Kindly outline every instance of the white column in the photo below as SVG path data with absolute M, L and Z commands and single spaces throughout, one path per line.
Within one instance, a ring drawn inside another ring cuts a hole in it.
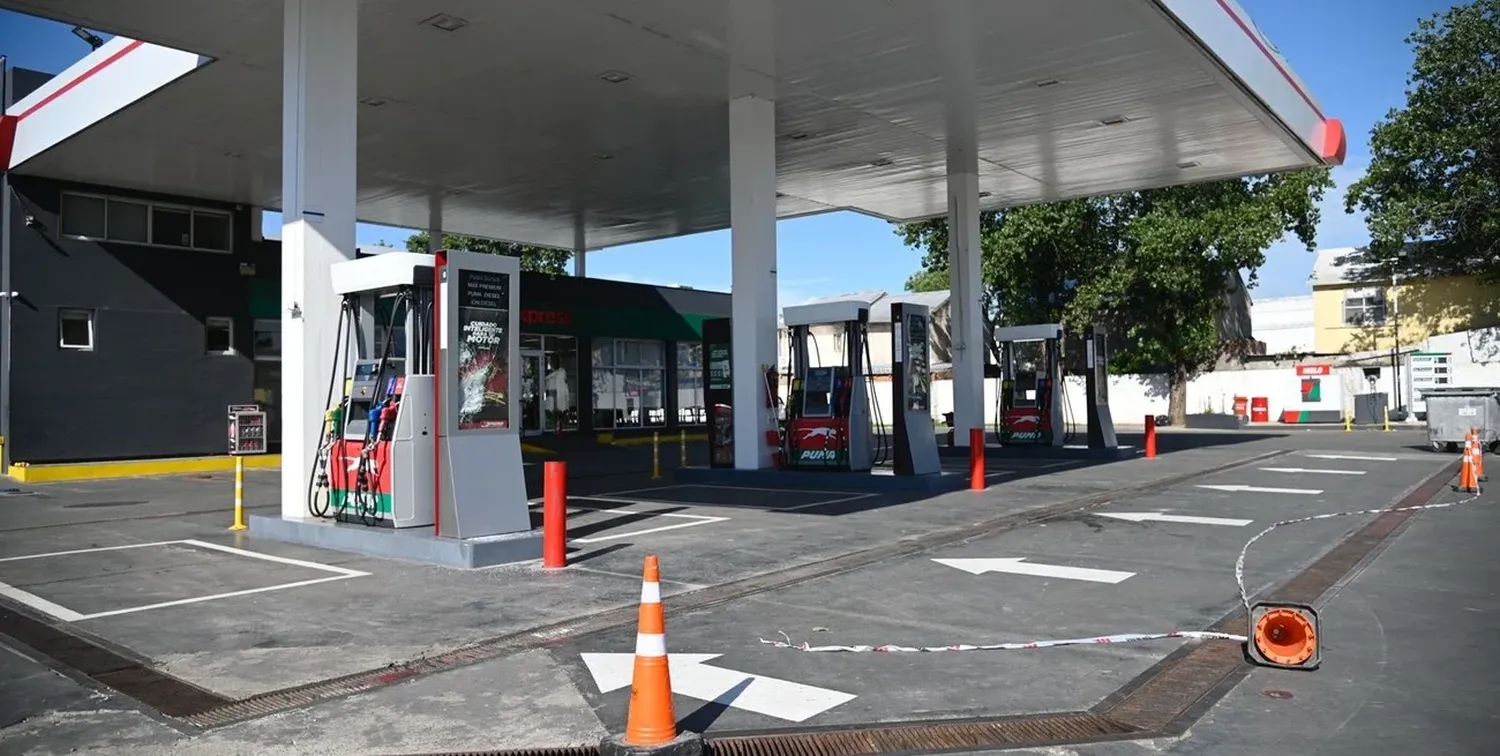
M 763 366 L 777 365 L 777 290 L 775 128 L 774 101 L 754 95 L 746 95 L 730 100 L 729 109 L 732 259 L 731 305 L 734 454 L 736 469 L 757 469 L 771 466 L 771 449 L 766 442 L 766 432 L 773 429 L 773 408 L 765 407 L 766 385 Z
M 950 293 L 950 336 L 953 347 L 953 395 L 955 444 L 967 446 L 970 428 L 983 428 L 985 416 L 983 369 L 986 349 L 983 328 L 981 293 L 982 289 L 979 201 L 975 45 L 976 26 L 968 3 L 954 3 L 932 15 L 944 40 L 942 56 L 945 84 Z
M 357 0 L 284 0 L 283 81 L 282 263 L 283 347 L 281 407 L 282 421 L 282 517 L 307 517 L 307 485 L 314 467 L 333 360 L 339 304 L 332 291 L 328 266 L 354 257 L 355 247 L 357 76 Z
M 950 335 L 953 346 L 953 398 L 956 444 L 968 446 L 970 428 L 984 428 L 984 384 L 985 340 L 983 336 L 981 252 L 977 162 L 970 151 L 966 165 L 956 166 L 950 152 L 948 183 L 949 191 L 949 255 L 951 308 Z
M 581 218 L 575 225 L 573 252 L 573 276 L 578 277 L 586 277 L 586 234 Z

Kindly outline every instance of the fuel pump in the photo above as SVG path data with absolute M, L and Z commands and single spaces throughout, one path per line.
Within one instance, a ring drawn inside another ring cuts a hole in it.
M 325 415 L 317 476 L 309 506 L 314 516 L 331 516 L 338 521 L 401 528 L 433 525 L 431 498 L 435 452 L 433 338 L 434 276 L 432 256 L 400 253 L 368 257 L 332 267 L 334 290 L 343 297 L 343 312 L 334 362 L 334 375 L 343 375 L 343 389 L 336 404 L 332 403 Z
M 519 261 L 513 257 L 441 250 L 434 255 L 400 252 L 384 253 L 335 264 L 329 270 L 334 289 L 344 300 L 331 374 L 345 377 L 337 399 L 331 382 L 318 466 L 308 488 L 311 514 L 341 521 L 401 528 L 430 526 L 439 537 L 474 538 L 526 532 L 531 529 L 521 457 L 519 409 L 510 392 L 519 358 Z
M 999 432 L 1001 445 L 1025 445 L 1060 446 L 1064 444 L 1065 428 L 1062 402 L 1061 349 L 1064 328 L 1059 324 L 1037 324 L 995 328 L 994 336 L 999 349 L 1002 384 L 999 394 Z
M 879 410 L 871 400 L 871 360 L 867 342 L 869 302 L 849 300 L 783 308 L 783 322 L 791 334 L 787 375 L 789 387 L 782 444 L 786 468 L 796 470 L 867 471 L 889 458 L 889 447 L 883 436 L 875 433 L 871 420 L 879 421 Z M 814 330 L 833 332 L 835 354 L 823 355 Z
M 1064 413 L 1066 397 L 1062 369 L 1065 343 L 1082 344 L 1084 354 L 1087 438 L 1089 448 L 1116 449 L 1118 445 L 1108 401 L 1108 349 L 1106 328 L 1095 324 L 1082 334 L 1068 334 L 1061 324 L 1038 324 L 996 328 L 994 334 L 1000 353 L 1002 385 L 999 397 L 1000 440 L 1003 445 L 1024 445 L 1063 446 L 1068 436 Z

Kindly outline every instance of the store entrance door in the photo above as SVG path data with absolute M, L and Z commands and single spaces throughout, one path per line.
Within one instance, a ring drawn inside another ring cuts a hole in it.
M 521 430 L 524 435 L 535 435 L 542 432 L 542 418 L 541 385 L 543 373 L 541 367 L 542 356 L 540 352 L 526 351 L 521 354 L 522 367 L 520 392 L 521 404 Z

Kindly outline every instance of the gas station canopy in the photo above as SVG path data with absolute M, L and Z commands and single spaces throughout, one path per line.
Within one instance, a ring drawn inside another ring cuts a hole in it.
M 589 249 L 728 227 L 730 216 L 728 100 L 749 93 L 775 100 L 777 213 L 780 218 L 844 208 L 896 221 L 940 216 L 948 210 L 945 160 L 950 139 L 970 139 L 978 151 L 980 202 L 983 209 L 1341 162 L 1345 135 L 1233 0 L 628 0 L 363 0 L 359 5 L 358 219 L 366 222 L 426 228 L 570 248 L 581 218 Z M 279 208 L 281 201 L 283 3 L 258 0 L 0 0 L 2 7 L 124 36 L 80 62 L 14 109 L 15 169 L 26 174 Z M 27 135 L 29 119 L 53 136 Z

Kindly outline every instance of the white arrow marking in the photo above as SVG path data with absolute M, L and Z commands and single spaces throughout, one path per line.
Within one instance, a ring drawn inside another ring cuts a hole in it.
M 704 663 L 722 654 L 700 654 L 674 653 L 667 656 L 673 693 L 704 701 L 716 703 L 793 722 L 801 722 L 854 699 L 855 695 L 804 684 L 712 666 Z M 634 661 L 633 653 L 583 653 L 581 656 L 602 694 L 628 687 L 632 684 Z
M 1328 469 L 1288 467 L 1263 467 L 1259 470 L 1271 472 L 1288 473 L 1327 474 L 1342 475 L 1365 475 L 1366 471 L 1359 471 Z
M 1114 584 L 1120 583 L 1136 573 L 1119 571 L 1064 566 L 1025 562 L 1023 558 L 972 558 L 970 559 L 934 559 L 933 561 L 977 575 L 992 572 L 998 572 Z
M 1161 512 L 1095 512 L 1096 515 L 1134 522 L 1142 522 L 1153 521 L 1177 523 L 1208 525 L 1221 525 L 1241 527 L 1251 524 L 1253 520 L 1243 519 L 1193 516 L 1175 515 L 1166 514 Z
M 1262 487 L 1236 484 L 1232 485 L 1205 485 L 1201 484 L 1195 487 L 1228 492 L 1245 492 L 1314 495 L 1322 494 L 1323 490 L 1313 489 L 1280 488 L 1274 487 Z
M 1318 459 L 1343 460 L 1378 461 L 1398 461 L 1397 457 L 1377 456 L 1347 455 L 1335 454 L 1312 454 L 1310 453 L 1305 456 Z

